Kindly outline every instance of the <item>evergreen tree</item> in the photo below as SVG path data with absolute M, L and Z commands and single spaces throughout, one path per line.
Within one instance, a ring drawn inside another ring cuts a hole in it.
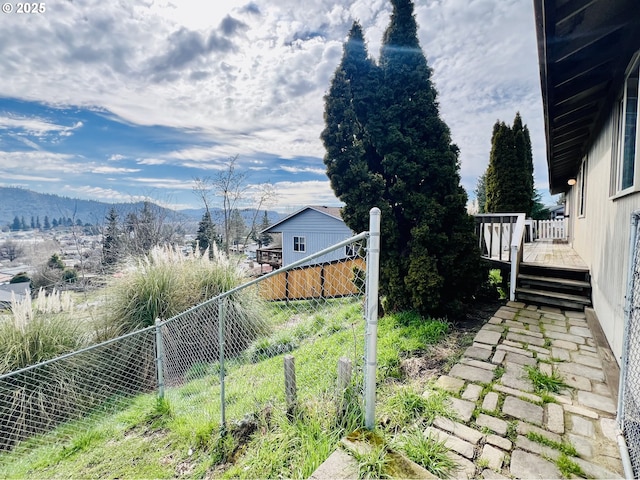
M 111 265 L 116 263 L 121 253 L 120 250 L 122 247 L 120 240 L 120 230 L 118 224 L 118 215 L 116 210 L 112 207 L 109 211 L 106 218 L 107 224 L 104 233 L 102 251 L 102 263 L 105 265 Z
M 517 113 L 512 127 L 498 121 L 494 126 L 492 137 L 492 145 L 489 166 L 486 173 L 486 211 L 493 213 L 525 213 L 527 217 L 531 216 L 535 200 L 535 195 L 533 177 L 533 164 L 530 135 L 527 127 L 522 125 L 522 120 L 519 113 Z
M 44 219 L 44 223 L 43 225 L 45 230 L 49 230 L 51 227 L 48 216 L 45 216 Z
M 213 258 L 213 251 L 212 246 L 215 241 L 215 226 L 213 222 L 209 211 L 206 210 L 198 226 L 196 240 L 200 253 L 204 253 L 209 248 L 209 257 Z
M 261 224 L 259 228 L 262 233 L 259 235 L 258 242 L 260 247 L 265 247 L 269 245 L 272 241 L 272 236 L 269 234 L 263 231 L 269 228 L 270 224 L 267 212 L 265 209 L 263 216 Z
M 20 220 L 18 216 L 16 215 L 11 225 L 11 229 L 12 231 L 16 231 L 20 230 L 21 226 Z
M 30 227 L 32 230 L 35 229 L 35 220 L 34 216 L 31 216 Z
M 476 199 L 478 206 L 478 213 L 483 214 L 481 213 L 486 213 L 486 183 L 487 175 L 486 171 L 478 178 L 476 188 L 474 192 L 476 197 Z
M 240 244 L 244 240 L 246 228 L 245 222 L 239 210 L 234 208 L 231 212 L 229 223 L 230 225 L 231 243 L 234 245 Z
M 59 255 L 60 254 L 54 253 L 50 258 L 47 263 L 47 266 L 52 269 L 56 269 L 63 270 L 65 266 L 64 267 L 64 263 Z
M 41 225 L 40 220 L 38 215 L 36 218 L 36 227 L 37 229 L 41 229 Z
M 345 204 L 342 218 L 355 232 L 367 229 L 369 208 L 377 205 L 382 210 L 381 265 L 381 292 L 387 296 L 388 305 L 392 310 L 413 309 L 424 315 L 456 315 L 476 291 L 482 277 L 472 218 L 466 214 L 467 195 L 460 185 L 458 149 L 452 144 L 448 127 L 439 116 L 435 89 L 431 82 L 431 71 L 418 41 L 412 1 L 408 0 L 392 0 L 393 10 L 391 22 L 384 35 L 379 67 L 369 59 L 359 24 L 354 24 L 344 48 L 343 56 L 325 100 L 325 129 L 321 135 L 326 149 L 325 162 L 334 192 Z
M 53 218 L 52 223 L 52 227 L 54 228 L 59 227 L 57 226 L 61 224 L 59 222 L 58 219 L 54 218 Z
M 20 229 L 23 230 L 27 230 L 27 224 L 26 224 L 24 216 L 21 217 L 20 225 Z

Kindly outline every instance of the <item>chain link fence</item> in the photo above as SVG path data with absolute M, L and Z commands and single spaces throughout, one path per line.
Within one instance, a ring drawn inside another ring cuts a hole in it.
M 89 429 L 95 417 L 119 410 L 130 396 L 143 392 L 152 392 L 156 391 L 155 342 L 153 329 L 145 329 L 110 341 L 14 372 L 0 376 L 0 452 L 12 449 L 19 443 L 28 439 L 27 447 L 68 438 L 72 434 Z M 55 429 L 50 436 L 41 436 Z
M 619 427 L 624 435 L 635 479 L 640 477 L 640 216 L 634 215 L 632 227 L 632 234 L 629 281 L 627 297 L 627 316 L 626 320 L 622 362 L 621 389 L 619 401 L 618 416 Z
M 351 381 L 342 380 L 361 392 L 365 326 L 363 306 L 365 291 L 365 259 L 360 255 L 366 251 L 362 239 L 347 241 L 355 255 L 328 262 L 315 263 L 313 259 L 322 256 L 317 254 L 220 295 L 169 320 L 158 322 L 157 329 L 164 354 L 158 383 L 164 386 L 163 394 L 175 408 L 198 411 L 224 426 L 229 421 L 238 421 L 248 414 L 255 414 L 275 408 L 291 410 L 303 402 L 335 401 L 340 360 L 353 366 Z M 321 358 L 315 353 L 322 342 L 327 342 Z M 336 251 L 345 251 L 343 242 L 332 248 Z
M 121 409 L 134 397 L 142 393 L 155 394 L 168 400 L 175 411 L 192 412 L 219 425 L 223 432 L 227 423 L 274 408 L 293 410 L 305 403 L 326 403 L 343 408 L 346 391 L 362 407 L 366 369 L 372 372 L 375 386 L 375 358 L 365 362 L 366 348 L 365 343 L 375 346 L 377 316 L 377 274 L 367 276 L 368 257 L 371 253 L 369 232 L 365 232 L 316 254 L 231 290 L 170 319 L 156 321 L 156 325 L 46 362 L 0 376 L 0 452 L 60 442 L 91 428 L 96 419 Z M 350 253 L 330 262 L 316 262 L 332 250 Z M 375 301 L 367 302 L 367 289 Z M 374 400 L 364 400 L 372 409 Z M 375 310 L 374 318 L 366 319 Z

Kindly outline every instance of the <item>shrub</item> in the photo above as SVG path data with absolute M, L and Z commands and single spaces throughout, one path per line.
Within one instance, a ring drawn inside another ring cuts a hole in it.
M 12 277 L 9 283 L 11 284 L 22 283 L 30 282 L 31 280 L 27 273 L 25 272 L 21 272 Z
M 69 269 L 65 269 L 63 272 L 62 276 L 62 280 L 67 283 L 73 283 L 77 282 L 78 277 L 78 273 L 76 269 L 75 268 L 71 268 Z
M 65 266 L 62 260 L 58 254 L 54 253 L 50 258 L 47 263 L 47 266 L 52 269 L 58 269 L 63 270 Z

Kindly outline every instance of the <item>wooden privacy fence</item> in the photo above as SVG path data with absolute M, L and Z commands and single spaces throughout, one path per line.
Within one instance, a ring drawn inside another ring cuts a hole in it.
M 259 291 L 262 298 L 272 301 L 279 300 L 301 300 L 306 299 L 339 297 L 361 293 L 361 288 L 354 281 L 354 266 L 364 271 L 367 265 L 363 258 L 356 257 L 351 259 L 346 259 L 320 264 L 302 267 L 284 271 L 280 274 L 269 278 L 260 283 Z

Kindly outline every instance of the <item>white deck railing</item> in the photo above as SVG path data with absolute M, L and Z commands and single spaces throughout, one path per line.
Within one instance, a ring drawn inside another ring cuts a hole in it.
M 515 301 L 515 291 L 520 264 L 522 260 L 525 229 L 525 213 L 514 213 L 510 214 L 481 214 L 475 215 L 476 223 L 476 232 L 482 257 L 495 262 L 510 263 L 510 289 L 509 296 L 511 301 Z
M 550 239 L 567 239 L 567 223 L 566 219 L 557 219 L 555 220 L 541 220 L 537 222 L 537 239 L 541 240 Z

